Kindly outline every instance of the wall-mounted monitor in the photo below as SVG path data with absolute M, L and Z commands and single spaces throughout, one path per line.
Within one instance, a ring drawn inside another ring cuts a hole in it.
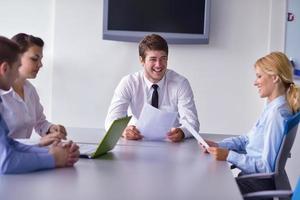
M 169 44 L 207 44 L 209 41 L 210 6 L 210 0 L 103 0 L 104 3 L 103 8 L 103 39 L 110 40 L 134 42 L 139 42 L 146 34 L 156 33 L 162 36 L 167 40 Z

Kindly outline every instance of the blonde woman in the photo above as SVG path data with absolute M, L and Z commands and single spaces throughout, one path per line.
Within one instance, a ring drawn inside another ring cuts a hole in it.
M 299 103 L 300 91 L 293 81 L 292 68 L 287 56 L 283 53 L 279 52 L 273 52 L 257 60 L 255 64 L 256 79 L 254 85 L 258 88 L 258 92 L 261 98 L 266 98 L 267 101 L 264 109 L 255 125 L 246 135 L 228 138 L 220 142 L 207 141 L 210 146 L 206 151 L 213 155 L 218 160 L 227 161 L 234 165 L 241 170 L 241 174 L 262 173 L 272 172 L 276 157 L 278 151 L 283 137 L 284 124 L 288 117 L 299 111 Z M 270 185 L 262 185 L 258 182 L 240 186 L 242 193 L 246 193 L 263 189 L 266 190 L 273 187 Z

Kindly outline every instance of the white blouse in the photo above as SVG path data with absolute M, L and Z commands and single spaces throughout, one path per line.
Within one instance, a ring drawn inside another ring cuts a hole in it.
M 43 108 L 41 104 L 40 105 L 40 100 L 36 90 L 32 84 L 28 81 L 25 81 L 24 88 L 24 101 L 12 88 L 8 91 L 0 90 L 0 94 L 2 99 L 3 104 L 3 109 L 1 114 L 6 122 L 9 129 L 9 136 L 13 138 L 30 138 L 31 135 L 34 128 L 37 133 L 42 136 L 46 135 L 48 130 L 52 124 L 47 121 L 45 116 L 43 112 Z

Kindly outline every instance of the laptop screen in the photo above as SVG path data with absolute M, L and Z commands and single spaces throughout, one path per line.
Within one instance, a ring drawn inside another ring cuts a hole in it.
M 96 151 L 95 152 L 92 156 L 92 158 L 94 158 L 106 153 L 107 152 L 113 149 L 116 144 L 121 136 L 122 133 L 126 127 L 131 118 L 131 116 L 127 117 L 126 117 L 118 119 L 113 122 L 103 138 L 98 146 Z

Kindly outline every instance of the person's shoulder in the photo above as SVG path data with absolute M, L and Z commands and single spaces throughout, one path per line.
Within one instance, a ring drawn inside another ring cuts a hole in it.
M 0 89 L 0 97 L 9 96 L 11 96 L 13 93 L 13 89 L 11 88 L 7 91 Z
M 188 82 L 188 79 L 182 75 L 178 73 L 173 70 L 169 69 L 167 69 L 166 73 L 166 77 L 168 81 L 170 81 L 180 84 L 183 82 Z
M 280 114 L 281 117 L 285 119 L 286 119 L 292 116 L 293 114 L 293 113 L 287 102 L 283 104 L 276 107 L 277 113 Z
M 35 87 L 30 81 L 26 80 L 25 79 L 24 86 L 24 90 L 26 91 L 27 95 L 30 95 L 31 97 L 32 94 L 36 96 L 38 96 L 38 95 L 37 91 Z
M 287 101 L 285 100 L 281 100 L 283 101 L 278 101 L 277 104 L 275 104 L 269 113 L 271 116 L 285 120 L 293 115 L 292 111 Z
M 121 80 L 122 83 L 136 83 L 142 80 L 143 76 L 143 75 L 142 71 L 139 71 L 132 73 L 124 76 Z

